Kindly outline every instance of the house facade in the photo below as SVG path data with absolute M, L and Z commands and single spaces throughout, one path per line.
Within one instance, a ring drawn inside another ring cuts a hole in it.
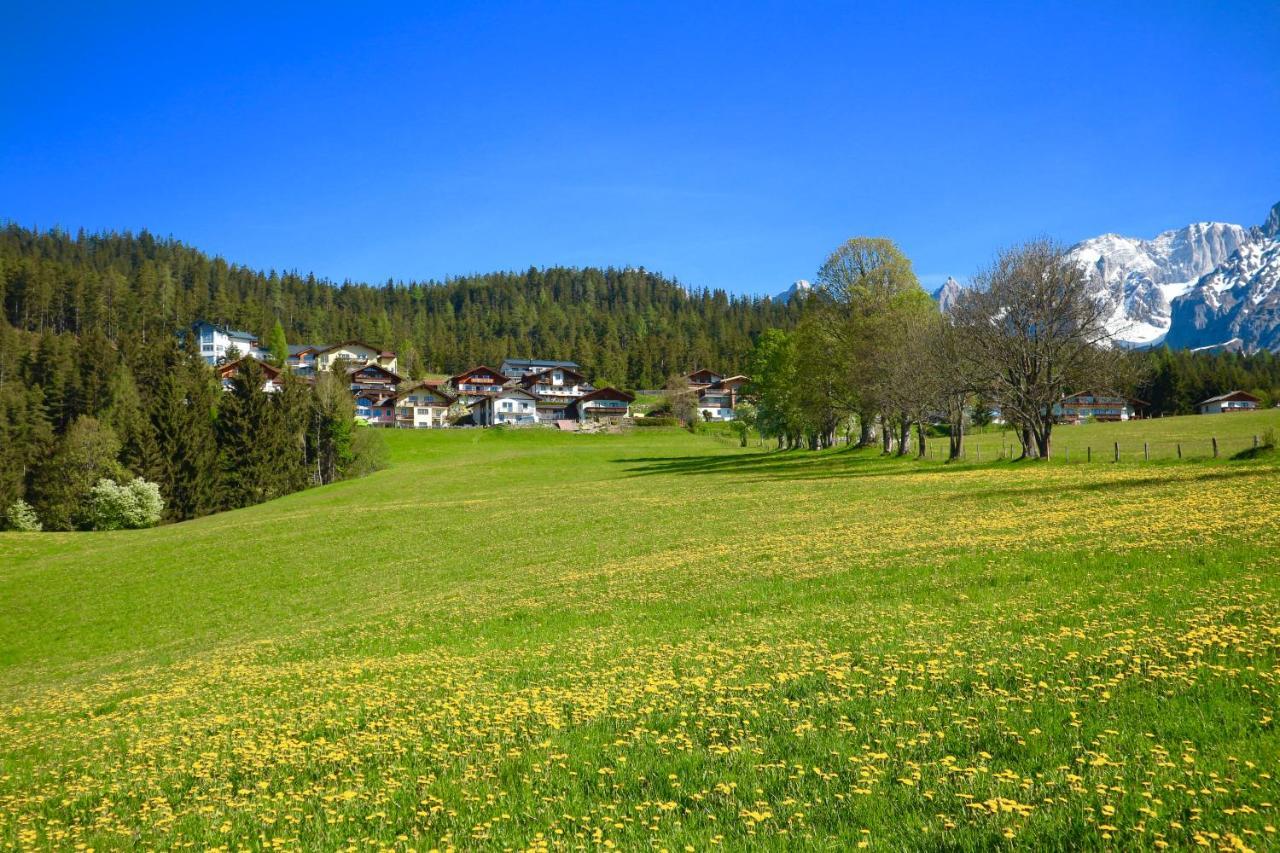
M 207 364 L 214 365 L 220 364 L 227 360 L 228 354 L 234 351 L 242 356 L 251 356 L 261 359 L 264 355 L 261 350 L 256 335 L 248 332 L 232 329 L 226 326 L 201 320 L 193 324 L 192 331 L 201 356 Z
M 216 366 L 215 372 L 224 391 L 232 391 L 232 381 L 238 374 L 245 359 L 252 356 L 245 356 L 234 361 Z M 281 370 L 266 362 L 261 362 L 259 366 L 264 375 L 262 390 L 269 393 L 273 393 L 281 390 Z
M 389 390 L 371 389 L 358 391 L 354 393 L 355 411 L 355 417 L 357 421 L 373 426 L 384 427 L 394 427 L 396 423 L 396 392 Z
M 400 390 L 395 397 L 396 415 L 396 425 L 401 428 L 443 428 L 449 426 L 449 409 L 457 399 L 441 389 L 437 384 L 421 382 L 408 385 Z
M 1065 396 L 1053 409 L 1053 415 L 1058 422 L 1078 424 L 1090 421 L 1125 421 L 1137 417 L 1139 411 L 1145 404 L 1141 401 L 1119 396 L 1083 392 Z
M 500 367 L 500 372 L 511 379 L 519 379 L 529 374 L 538 373 L 556 368 L 561 368 L 580 372 L 582 368 L 579 364 L 571 361 L 536 359 L 505 359 Z
M 701 369 L 685 375 L 689 386 L 698 396 L 698 411 L 701 418 L 707 421 L 727 421 L 735 419 L 734 413 L 740 398 L 741 389 L 749 381 L 747 377 L 740 375 L 727 377 L 707 369 Z
M 371 363 L 349 368 L 347 372 L 347 378 L 352 391 L 365 390 L 385 390 L 394 391 L 406 380 L 394 372 L 375 363 Z
M 1237 390 L 1210 398 L 1197 404 L 1197 409 L 1200 414 L 1213 414 L 1251 411 L 1259 408 L 1261 401 L 1257 396 L 1244 391 Z
M 359 365 L 376 364 L 393 372 L 398 369 L 398 361 L 395 353 L 377 348 L 359 341 L 346 341 L 342 343 L 317 348 L 313 353 L 314 369 L 330 371 L 337 361 L 344 361 L 351 365 Z
M 578 398 L 571 403 L 567 411 L 569 418 L 582 422 L 592 421 L 616 423 L 630 416 L 630 406 L 634 401 L 634 396 L 617 389 L 606 387 L 588 393 Z
M 470 406 L 472 421 L 478 426 L 529 426 L 537 423 L 537 397 L 521 388 L 511 386 L 500 389 L 495 393 L 477 398 Z
M 511 380 L 500 371 L 482 365 L 449 378 L 445 384 L 447 389 L 465 402 L 469 403 L 480 397 L 493 395 L 501 391 Z

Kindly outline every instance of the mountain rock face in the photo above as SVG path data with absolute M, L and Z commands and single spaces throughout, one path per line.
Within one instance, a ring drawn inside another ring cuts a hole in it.
M 1276 285 L 1280 264 L 1280 204 L 1274 206 L 1264 226 L 1248 227 L 1224 223 L 1198 223 L 1163 233 L 1149 240 L 1109 234 L 1083 241 L 1068 252 L 1086 272 L 1100 302 L 1108 310 L 1108 327 L 1118 342 L 1132 347 L 1162 343 L 1180 347 L 1228 347 L 1250 351 L 1280 348 L 1280 331 L 1276 314 L 1280 307 L 1280 294 Z
M 933 291 L 931 295 L 938 305 L 941 312 L 946 313 L 950 311 L 963 288 L 954 278 L 949 276 L 943 284 Z
M 793 283 L 793 285 L 785 291 L 773 297 L 773 301 L 778 302 L 789 302 L 798 295 L 807 295 L 812 289 L 812 285 L 808 280 L 800 279 Z

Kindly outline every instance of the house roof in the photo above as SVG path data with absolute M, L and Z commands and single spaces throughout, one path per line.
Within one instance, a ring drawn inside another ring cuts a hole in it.
M 317 345 L 288 345 L 287 349 L 290 356 L 296 356 L 308 352 L 318 352 L 325 349 L 327 345 L 319 344 Z
M 449 383 L 455 385 L 461 382 L 465 382 L 472 376 L 479 373 L 486 372 L 501 381 L 492 384 L 501 384 L 508 381 L 508 377 L 500 371 L 484 365 L 481 365 L 449 378 Z
M 541 359 L 526 359 L 508 358 L 503 361 L 503 366 L 510 365 L 514 367 L 531 368 L 535 367 L 552 368 L 571 368 L 576 369 L 581 367 L 578 363 L 570 361 L 551 360 Z
M 316 355 L 323 354 L 340 348 L 354 346 L 360 346 L 365 348 L 374 352 L 380 352 L 379 348 L 373 346 L 358 340 L 348 340 L 338 343 L 316 348 Z
M 363 372 L 372 371 L 379 372 L 393 379 L 398 383 L 403 382 L 405 378 L 398 374 L 380 365 L 369 363 L 371 364 L 358 365 L 350 368 L 346 371 L 348 376 Z
M 578 370 L 568 367 L 561 367 L 557 368 L 549 368 L 542 370 L 529 373 L 523 376 L 519 381 L 524 385 L 535 384 L 542 378 L 552 373 L 556 370 L 560 370 L 564 374 L 568 374 L 578 378 L 580 380 L 586 381 L 586 376 Z
M 457 399 L 455 396 L 444 391 L 440 388 L 438 383 L 434 383 L 425 381 L 419 381 L 400 388 L 399 392 L 395 395 L 398 400 L 420 389 L 424 389 L 442 398 L 446 403 L 451 404 Z
M 635 396 L 628 393 L 611 387 L 605 387 L 589 393 L 578 398 L 578 403 L 587 403 L 599 399 L 619 400 L 629 402 L 634 402 Z
M 258 336 L 246 331 L 231 329 L 228 325 L 214 323 L 207 321 L 201 320 L 193 323 L 192 328 L 198 328 L 203 326 L 207 326 L 221 333 L 231 337 L 245 338 L 256 340 Z
M 220 378 L 227 378 L 238 372 L 240 365 L 244 362 L 246 358 L 253 358 L 250 356 L 244 356 L 231 362 L 219 366 L 215 369 Z M 262 369 L 265 375 L 268 380 L 274 380 L 280 376 L 281 370 L 266 362 L 255 359 Z
M 685 375 L 686 380 L 693 384 L 710 384 L 716 381 L 721 381 L 723 377 L 718 373 L 706 368 L 693 371 Z M 703 376 L 707 377 L 705 381 L 697 378 Z
M 1242 390 L 1237 390 L 1206 399 L 1196 405 L 1201 406 L 1217 402 L 1222 402 L 1230 400 L 1245 400 L 1257 403 L 1262 401 L 1258 397 Z
M 1148 405 L 1147 401 L 1121 395 L 1111 394 L 1089 391 L 1082 391 L 1064 396 L 1061 401 L 1063 404 L 1081 397 L 1088 396 L 1094 398 L 1095 402 L 1101 403 L 1114 402 L 1123 402 L 1137 406 L 1144 406 Z

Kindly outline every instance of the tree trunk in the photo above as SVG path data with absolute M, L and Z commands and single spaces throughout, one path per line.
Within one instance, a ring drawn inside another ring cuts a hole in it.
M 923 420 L 917 422 L 917 459 L 923 459 L 926 454 L 925 426 Z
M 865 447 L 870 445 L 874 439 L 871 419 L 860 413 L 858 416 L 860 433 L 857 447 Z
M 890 454 L 892 446 L 893 434 L 888 417 L 881 413 L 880 418 L 880 423 L 882 450 L 882 454 L 886 455 Z
M 907 454 L 909 446 L 911 427 L 911 419 L 903 414 L 898 420 L 898 441 L 897 456 L 903 456 Z

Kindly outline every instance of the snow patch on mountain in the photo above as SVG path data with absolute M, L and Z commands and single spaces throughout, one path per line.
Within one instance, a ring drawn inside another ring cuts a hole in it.
M 1108 233 L 1079 243 L 1069 249 L 1069 255 L 1084 269 L 1093 288 L 1095 297 L 1107 310 L 1107 328 L 1121 344 L 1142 346 L 1158 343 L 1166 337 L 1172 322 L 1172 304 L 1191 290 L 1199 279 L 1223 263 L 1238 249 L 1260 238 L 1259 230 L 1227 223 L 1203 222 L 1164 232 L 1151 239 L 1143 239 Z
M 796 281 L 785 291 L 773 297 L 773 301 L 785 302 L 789 303 L 794 298 L 798 295 L 806 295 L 812 291 L 812 284 L 807 280 L 801 279 Z

